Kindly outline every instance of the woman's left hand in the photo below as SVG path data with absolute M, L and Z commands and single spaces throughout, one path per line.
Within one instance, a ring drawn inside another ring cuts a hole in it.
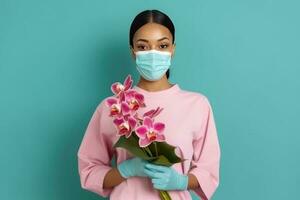
M 149 163 L 147 163 L 144 168 L 144 172 L 151 178 L 154 188 L 161 190 L 187 190 L 188 184 L 188 176 L 183 174 L 179 174 L 176 170 L 171 167 L 161 166 L 163 165 L 157 165 Z

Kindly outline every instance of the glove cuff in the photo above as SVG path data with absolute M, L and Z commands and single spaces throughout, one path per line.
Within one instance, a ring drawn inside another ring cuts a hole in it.
M 117 168 L 119 172 L 122 177 L 127 179 L 128 178 L 129 178 L 128 172 L 122 162 L 121 164 L 117 165 Z
M 183 190 L 187 190 L 188 186 L 188 175 L 182 174 L 181 176 L 181 180 L 180 181 L 181 185 L 180 189 Z

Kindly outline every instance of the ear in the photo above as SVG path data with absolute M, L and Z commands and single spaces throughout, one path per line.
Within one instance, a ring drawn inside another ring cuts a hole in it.
M 174 43 L 172 47 L 172 53 L 171 57 L 173 58 L 173 57 L 175 53 L 176 43 Z
M 130 50 L 132 58 L 135 60 L 136 58 L 134 51 L 135 50 L 131 47 L 133 46 L 130 46 Z

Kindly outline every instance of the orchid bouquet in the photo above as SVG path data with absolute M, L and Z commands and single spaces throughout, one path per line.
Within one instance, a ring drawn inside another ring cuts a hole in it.
M 137 112 L 139 108 L 146 107 L 144 96 L 131 88 L 133 82 L 130 74 L 128 75 L 123 83 L 116 82 L 111 85 L 111 91 L 115 94 L 108 98 L 105 103 L 110 109 L 109 116 L 113 118 L 113 122 L 117 130 L 118 140 L 114 145 L 114 148 L 119 147 L 125 148 L 127 150 L 132 154 L 146 160 L 151 163 L 160 165 L 169 166 L 173 165 L 175 163 L 181 162 L 185 160 L 177 156 L 175 152 L 176 147 L 169 144 L 165 141 L 164 131 L 165 127 L 164 123 L 155 121 L 155 117 L 160 114 L 163 108 L 158 107 L 155 109 L 150 110 L 146 112 L 140 117 Z M 171 198 L 167 191 L 163 190 L 159 190 L 160 198 L 163 199 L 171 199 Z

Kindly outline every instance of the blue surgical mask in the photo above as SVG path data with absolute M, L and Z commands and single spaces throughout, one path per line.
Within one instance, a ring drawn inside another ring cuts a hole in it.
M 152 81 L 159 80 L 166 72 L 169 68 L 171 64 L 171 54 L 170 52 L 154 50 L 150 50 L 146 51 L 138 51 L 134 54 L 136 54 L 136 67 L 141 76 L 142 76 L 147 80 Z

